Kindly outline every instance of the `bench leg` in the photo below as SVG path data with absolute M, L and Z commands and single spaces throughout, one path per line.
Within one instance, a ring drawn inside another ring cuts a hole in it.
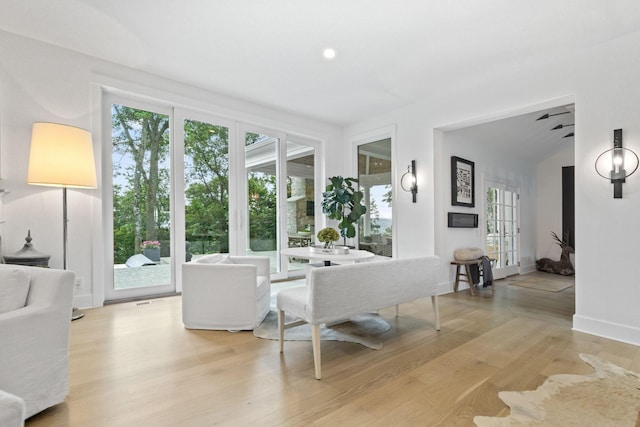
M 454 288 L 454 292 L 456 292 L 458 291 L 460 276 L 460 270 L 461 266 L 457 264 L 456 268 L 456 272 Z
M 399 317 L 399 306 L 397 303 L 395 306 L 395 317 Z
M 471 296 L 476 296 L 476 292 L 474 286 L 473 281 L 470 270 L 470 265 L 466 264 L 468 265 L 465 265 L 465 269 L 468 285 L 469 283 L 469 288 Z
M 439 308 L 438 305 L 438 296 L 436 295 L 432 295 L 434 296 L 431 296 L 433 311 L 434 311 L 435 323 L 436 330 L 440 330 Z
M 321 379 L 321 356 L 320 333 L 320 324 L 311 324 L 312 340 L 313 354 L 314 358 L 315 376 L 317 380 Z

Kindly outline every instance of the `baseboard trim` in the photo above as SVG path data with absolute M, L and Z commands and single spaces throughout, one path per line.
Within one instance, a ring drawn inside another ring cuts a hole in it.
M 638 346 L 640 346 L 640 328 L 633 327 L 621 324 L 592 318 L 575 314 L 573 317 L 573 330 L 597 336 Z
M 73 306 L 77 308 L 87 309 L 88 308 L 92 308 L 93 306 L 93 295 L 91 294 L 81 294 L 83 295 L 78 295 L 74 296 L 73 301 Z

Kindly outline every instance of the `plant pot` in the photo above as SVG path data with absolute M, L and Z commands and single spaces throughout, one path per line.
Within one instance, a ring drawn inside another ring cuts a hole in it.
M 147 248 L 143 249 L 143 255 L 149 259 L 155 262 L 159 262 L 160 260 L 160 255 L 161 249 L 159 248 Z

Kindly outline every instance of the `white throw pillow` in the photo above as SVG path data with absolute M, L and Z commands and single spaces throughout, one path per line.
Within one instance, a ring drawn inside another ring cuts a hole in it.
M 205 255 L 194 260 L 195 263 L 214 264 L 218 263 L 223 260 L 223 255 L 221 254 L 208 254 L 210 255 Z
M 0 268 L 0 314 L 25 307 L 30 284 L 30 277 L 26 271 L 20 269 Z
M 461 261 L 470 260 L 475 260 L 482 257 L 484 254 L 482 249 L 478 248 L 462 248 L 454 250 L 454 256 L 455 260 Z
M 226 256 L 222 258 L 218 264 L 235 264 L 234 261 L 229 258 L 229 256 Z

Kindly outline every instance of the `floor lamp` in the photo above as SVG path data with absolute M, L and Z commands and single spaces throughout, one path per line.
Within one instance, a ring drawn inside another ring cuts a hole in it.
M 63 269 L 67 269 L 67 188 L 93 189 L 97 187 L 95 166 L 91 133 L 80 128 L 54 123 L 41 123 L 33 123 L 27 183 L 35 185 L 62 187 L 63 193 Z M 74 307 L 72 315 L 72 320 L 83 317 L 84 313 Z

